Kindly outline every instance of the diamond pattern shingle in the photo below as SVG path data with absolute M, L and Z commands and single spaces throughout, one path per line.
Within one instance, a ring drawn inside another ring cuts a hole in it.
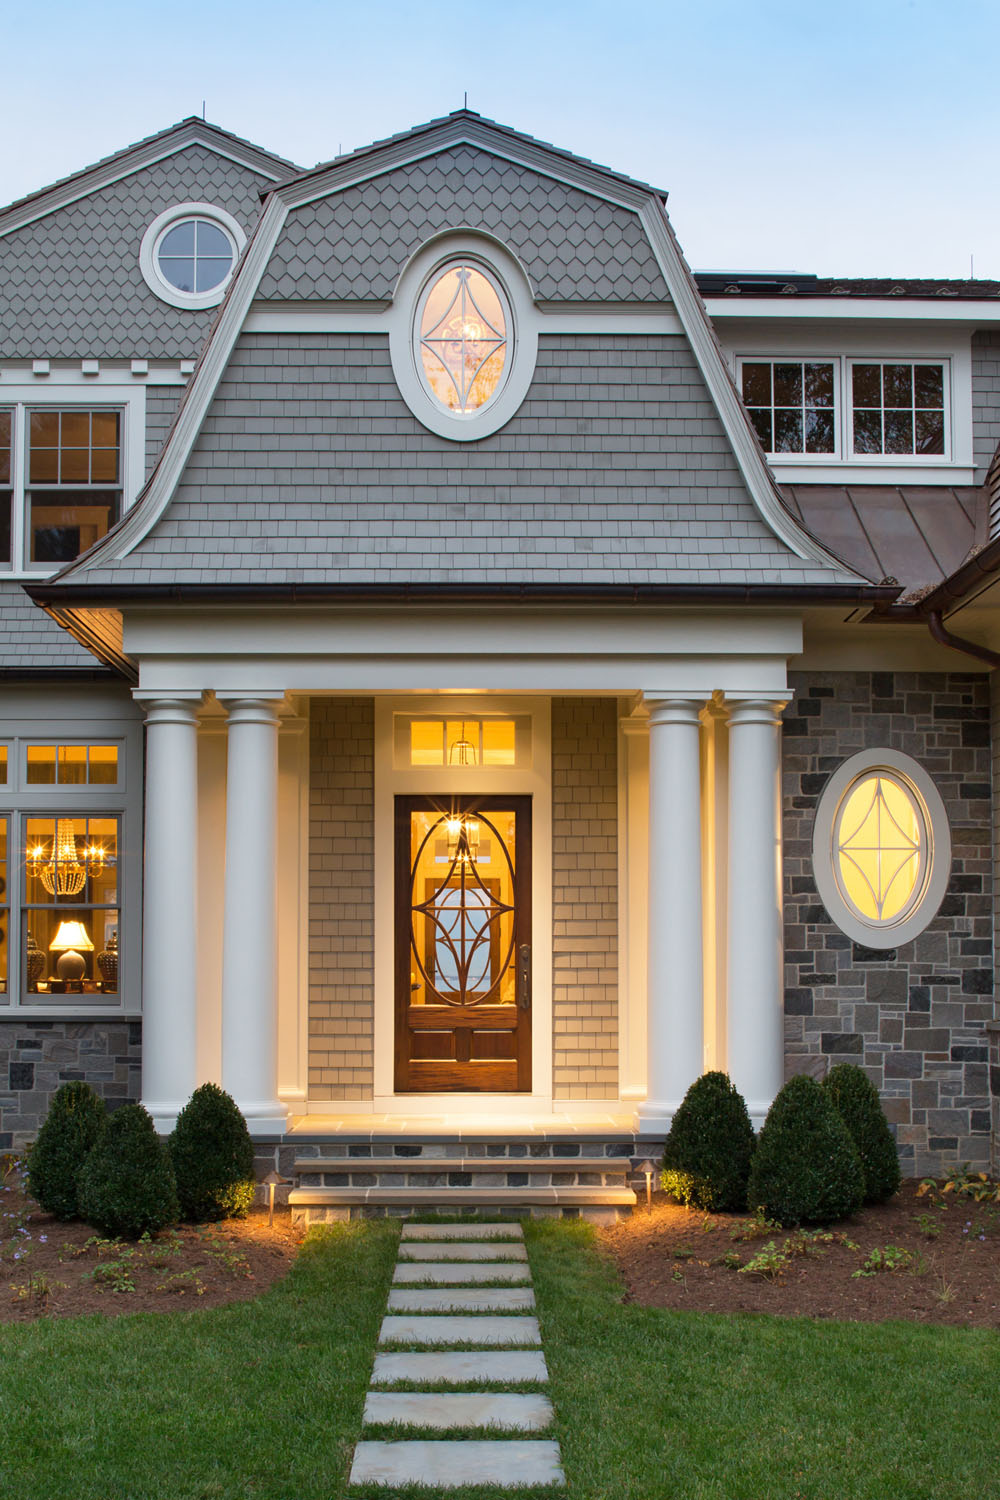
M 474 228 L 494 234 L 522 259 L 537 296 L 543 300 L 666 301 L 668 292 L 637 214 L 472 147 L 461 145 L 290 212 L 257 294 L 263 299 L 388 300 L 405 261 L 429 236 L 450 228 Z
M 210 201 L 229 211 L 249 234 L 259 214 L 259 191 L 272 184 L 244 166 L 200 146 L 192 146 L 0 238 L 0 345 L 5 357 L 192 358 L 198 354 L 215 312 L 176 309 L 159 300 L 141 278 L 138 261 L 140 239 L 151 220 L 168 206 L 185 201 Z

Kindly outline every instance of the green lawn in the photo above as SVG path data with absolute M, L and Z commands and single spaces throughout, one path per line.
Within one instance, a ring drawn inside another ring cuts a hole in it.
M 543 1222 L 526 1227 L 570 1500 L 975 1500 L 997 1493 L 1000 1334 L 895 1324 L 878 1326 L 675 1313 L 621 1305 L 619 1285 L 584 1224 Z M 0 1329 L 0 1497 L 36 1500 L 341 1500 L 395 1255 L 398 1225 L 376 1222 L 334 1230 L 307 1246 L 289 1278 L 258 1301 L 209 1312 L 104 1319 L 48 1320 Z M 465 1500 L 498 1492 L 466 1489 Z

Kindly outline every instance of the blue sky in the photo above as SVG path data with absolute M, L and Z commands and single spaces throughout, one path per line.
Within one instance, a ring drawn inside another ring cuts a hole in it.
M 478 112 L 670 190 L 670 214 L 689 260 L 696 268 L 784 269 L 833 274 L 966 276 L 973 255 L 976 275 L 1000 278 L 1000 174 L 993 62 L 1000 39 L 1000 0 L 836 0 L 821 6 L 781 0 L 630 0 L 624 3 L 505 0 L 459 6 L 386 0 L 277 3 L 175 0 L 168 6 L 104 0 L 26 7 L 0 0 L 6 62 L 0 106 L 0 201 L 10 201 L 206 106 L 208 119 L 306 165 L 460 107 L 465 90 Z

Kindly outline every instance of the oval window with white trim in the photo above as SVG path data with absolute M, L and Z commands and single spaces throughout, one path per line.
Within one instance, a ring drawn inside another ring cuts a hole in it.
M 175 306 L 195 310 L 217 305 L 222 299 L 246 240 L 244 233 L 232 215 L 211 204 L 187 203 L 176 205 L 157 216 L 147 228 L 140 246 L 140 269 L 147 284 L 160 299 Z
M 832 920 L 853 939 L 875 948 L 891 948 L 912 938 L 930 923 L 943 898 L 950 870 L 950 834 L 944 806 L 935 786 L 920 764 L 897 752 L 883 750 L 861 753 L 844 762 L 825 787 L 818 806 L 813 841 L 814 874 L 820 894 Z

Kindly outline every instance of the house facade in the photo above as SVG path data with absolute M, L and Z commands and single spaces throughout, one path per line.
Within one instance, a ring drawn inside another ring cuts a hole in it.
M 990 469 L 1000 436 L 1000 292 L 996 283 L 825 283 L 812 278 L 690 273 L 657 190 L 462 111 L 308 172 L 194 119 L 0 212 L 0 474 L 11 518 L 2 580 L 6 987 L 0 1008 L 0 1147 L 30 1139 L 58 1082 L 86 1077 L 112 1101 L 140 1097 L 165 1131 L 198 1082 L 218 1079 L 237 1099 L 263 1152 L 297 1175 L 294 1202 L 312 1217 L 457 1199 L 615 1212 L 630 1202 L 623 1164 L 656 1149 L 687 1086 L 708 1067 L 728 1070 L 759 1123 L 786 1075 L 855 1060 L 877 1083 L 909 1173 L 990 1162 L 993 993 L 993 567 Z

